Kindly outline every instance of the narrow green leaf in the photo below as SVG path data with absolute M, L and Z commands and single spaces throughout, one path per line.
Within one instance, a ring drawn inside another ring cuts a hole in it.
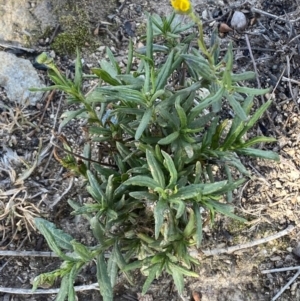
M 174 141 L 179 137 L 179 132 L 177 131 L 175 132 L 174 132 L 170 134 L 164 138 L 160 139 L 158 142 L 158 144 L 162 145 L 166 145 L 170 144 Z
M 192 184 L 187 186 L 179 188 L 177 193 L 169 197 L 169 201 L 174 200 L 180 199 L 178 200 L 184 200 L 193 198 L 197 197 L 202 194 L 203 186 L 203 184 Z
M 189 213 L 188 222 L 184 230 L 183 235 L 185 238 L 189 238 L 192 235 L 195 228 L 195 215 L 192 209 L 189 209 L 188 211 Z
M 114 251 L 115 259 L 119 268 L 123 271 L 128 281 L 131 285 L 134 285 L 133 280 L 129 273 L 126 271 L 124 271 L 124 268 L 127 264 L 124 257 L 121 252 L 117 243 L 115 243 L 114 247 Z
M 225 168 L 227 164 L 228 165 L 235 167 L 240 173 L 246 175 L 246 176 L 250 176 L 250 174 L 246 167 L 244 166 L 239 158 L 234 156 L 230 156 L 232 157 L 228 158 L 228 161 L 225 161 Z M 225 160 L 227 160 L 226 158 Z
M 117 281 L 118 273 L 119 269 L 114 257 L 113 252 L 110 256 L 110 259 L 109 257 L 107 265 L 108 267 L 108 274 L 110 278 L 111 286 L 113 289 Z
M 115 58 L 112 52 L 109 47 L 106 47 L 106 53 L 108 56 L 111 64 L 114 68 L 115 69 L 117 74 L 120 74 L 121 72 L 121 68 L 120 68 L 118 63 Z
M 154 209 L 155 227 L 155 239 L 158 239 L 160 231 L 161 228 L 164 220 L 164 211 L 168 209 L 168 205 L 166 201 L 162 199 L 160 199 L 156 204 Z
M 250 80 L 254 79 L 256 76 L 255 72 L 251 71 L 247 71 L 239 74 L 232 74 L 231 77 L 233 82 L 247 81 Z
M 174 264 L 172 263 L 173 268 L 177 270 L 180 273 L 189 277 L 196 277 L 196 278 L 200 276 L 198 274 L 183 267 L 179 265 Z
M 217 28 L 215 28 L 212 32 L 210 42 L 210 51 L 214 61 L 214 64 L 217 65 L 219 59 L 220 47 L 219 43 L 220 45 L 219 33 Z
M 104 230 L 99 221 L 98 217 L 96 216 L 95 216 L 91 218 L 89 222 L 90 222 L 91 229 L 95 238 L 96 238 L 101 245 L 104 244 Z
M 232 42 L 230 42 L 224 59 L 226 61 L 226 65 L 223 78 L 223 83 L 226 88 L 226 89 L 230 89 L 232 85 L 232 81 L 231 74 L 233 66 L 233 55 L 232 46 Z
M 229 164 L 225 164 L 224 166 L 225 172 L 226 175 L 229 183 L 232 183 L 233 181 L 231 171 L 228 165 Z M 226 199 L 227 203 L 232 203 L 233 199 L 233 194 L 231 190 L 229 190 L 226 194 Z
M 141 105 L 145 109 L 146 105 L 143 93 L 134 89 L 136 87 L 124 86 L 105 86 L 103 87 L 99 87 L 95 89 L 94 93 L 96 92 L 102 95 L 103 100 L 99 98 L 98 102 L 103 101 L 107 102 L 108 100 L 114 102 L 120 101 L 127 104 L 131 102 Z M 103 96 L 107 96 L 104 99 Z
M 184 289 L 184 281 L 183 274 L 176 269 L 176 265 L 169 263 L 170 271 L 171 269 L 172 274 L 171 274 L 174 281 L 174 282 L 179 294 L 182 294 Z
M 102 253 L 98 255 L 97 260 L 97 277 L 99 285 L 100 292 L 103 298 L 103 301 L 113 301 L 113 291 L 111 285 L 110 279 L 108 275 L 107 267 L 103 253 Z
M 156 273 L 158 272 L 160 268 L 160 264 L 158 263 L 157 263 L 148 268 L 149 272 L 148 276 L 143 286 L 142 293 L 142 295 L 146 294 L 151 284 L 156 277 Z
M 269 92 L 270 90 L 270 88 L 262 89 L 250 88 L 242 86 L 236 86 L 235 85 L 234 90 L 239 93 L 243 93 L 247 95 L 249 94 L 256 95 L 263 95 Z
M 74 282 L 76 277 L 78 273 L 78 269 L 76 265 L 74 264 L 71 270 L 69 275 L 68 292 L 68 301 L 75 301 L 77 300 L 75 291 L 74 286 Z
M 219 116 L 212 120 L 210 125 L 203 138 L 202 145 L 202 150 L 204 150 L 210 147 L 211 147 L 212 141 L 213 143 L 213 138 L 216 134 L 217 129 L 219 121 Z
M 105 176 L 103 177 L 107 178 L 111 175 L 113 174 L 115 176 L 119 176 L 120 174 L 116 171 L 110 168 L 101 166 L 100 164 L 93 164 L 93 166 L 97 172 L 98 172 L 100 176 Z
M 143 60 L 144 72 L 145 74 L 144 85 L 143 87 L 144 93 L 149 93 L 150 91 L 151 84 L 150 86 L 151 80 L 151 73 L 149 64 L 147 60 Z
M 75 240 L 72 240 L 71 243 L 73 247 L 75 253 L 80 256 L 83 260 L 83 261 L 88 262 L 93 258 L 92 252 L 84 245 L 80 243 Z
M 48 244 L 52 251 L 58 255 L 61 259 L 68 261 L 75 261 L 74 258 L 71 257 L 64 254 L 60 248 L 56 240 L 52 234 L 53 233 L 43 224 L 45 223 L 40 223 L 37 227 L 41 233 L 42 233 L 46 240 Z M 54 235 L 55 233 L 55 231 L 53 231 Z
M 169 48 L 169 47 L 163 45 L 153 44 L 153 52 L 159 52 L 168 53 L 170 49 Z M 136 52 L 140 54 L 144 54 L 145 56 L 147 47 L 145 46 L 141 47 L 137 49 L 136 48 Z
M 106 186 L 106 190 L 105 194 L 106 196 L 107 202 L 109 205 L 112 204 L 113 200 L 114 186 L 113 182 L 114 176 L 115 175 L 110 175 L 107 182 Z
M 161 151 L 162 154 L 165 160 L 164 161 L 164 165 L 168 170 L 170 174 L 170 178 L 168 186 L 171 187 L 177 183 L 178 176 L 176 168 L 174 163 L 170 155 L 164 151 Z
M 231 148 L 231 147 L 235 147 L 235 142 L 238 141 L 238 138 L 241 132 L 245 127 L 245 122 L 244 122 L 237 116 L 233 119 L 231 127 L 222 145 L 221 144 L 221 149 L 225 151 Z
M 155 81 L 155 92 L 159 90 L 164 88 L 167 82 L 168 77 L 169 78 L 173 71 L 172 69 L 172 65 L 174 56 L 174 50 L 172 50 L 169 54 L 167 60 L 159 71 Z
M 247 120 L 247 116 L 244 110 L 238 101 L 233 96 L 228 93 L 225 94 L 227 94 L 226 96 L 230 105 L 234 111 L 241 120 L 245 121 Z
M 109 209 L 107 209 L 107 215 L 110 219 L 111 220 L 117 220 L 118 218 L 118 214 L 115 210 Z
M 151 121 L 152 113 L 152 108 L 148 108 L 145 112 L 140 122 L 135 134 L 135 140 L 139 140 L 142 135 L 144 131 L 149 125 L 150 119 Z
M 102 200 L 105 200 L 105 195 L 101 188 L 99 183 L 97 179 L 94 175 L 90 170 L 87 170 L 87 175 L 90 185 L 91 185 L 89 191 L 92 195 L 98 202 L 102 202 Z
M 182 201 L 177 199 L 177 200 L 170 201 L 173 202 L 171 203 L 177 205 L 176 211 L 176 215 L 175 218 L 178 219 L 183 215 L 186 209 L 186 205 L 185 202 Z
M 53 237 L 55 241 L 59 247 L 66 250 L 73 251 L 73 247 L 71 243 L 73 239 L 73 237 L 59 229 L 56 228 L 56 225 L 48 221 L 41 218 L 35 218 L 34 221 L 36 226 L 41 233 L 45 236 L 44 229 L 47 229 L 47 233 L 49 231 Z
M 238 154 L 250 156 L 255 157 L 272 160 L 276 161 L 280 161 L 280 158 L 278 154 L 272 151 L 267 151 L 258 149 L 250 148 L 244 148 L 242 149 L 237 149 L 236 151 Z
M 82 83 L 82 64 L 79 51 L 77 47 L 76 51 L 77 55 L 76 58 L 75 67 L 75 71 L 74 82 L 75 86 L 78 90 L 79 91 L 81 87 Z
M 244 177 L 239 179 L 233 182 L 230 182 L 222 187 L 213 193 L 217 195 L 217 196 L 228 192 L 229 191 L 231 191 L 241 186 L 245 181 Z
M 199 248 L 201 244 L 203 238 L 202 225 L 202 217 L 200 212 L 200 208 L 198 204 L 195 201 L 193 204 L 193 209 L 195 213 L 196 223 L 196 240 L 197 248 Z
M 143 261 L 138 260 L 136 261 L 135 261 L 125 265 L 122 270 L 124 271 L 128 271 L 138 269 L 142 267 L 143 265 Z
M 216 211 L 229 217 L 242 222 L 247 222 L 247 220 L 238 216 L 233 213 L 234 208 L 232 205 L 216 202 L 218 201 L 209 200 L 210 205 L 212 205 Z
M 57 295 L 55 300 L 58 301 L 65 301 L 66 298 L 68 294 L 69 280 L 69 274 L 66 275 L 62 277 L 59 293 Z
M 181 129 L 185 129 L 187 126 L 187 117 L 185 112 L 181 106 L 180 105 L 180 97 L 177 97 L 175 103 L 175 107 L 180 120 L 181 128 Z
M 164 190 L 165 186 L 165 180 L 163 172 L 159 164 L 152 153 L 152 152 L 147 149 L 146 152 L 147 163 L 150 170 L 152 176 L 155 182 L 159 183 L 159 187 L 163 188 Z
M 222 87 L 220 87 L 216 93 L 212 95 L 210 95 L 199 103 L 196 107 L 195 107 L 190 111 L 192 112 L 194 117 L 201 113 L 204 109 L 216 102 L 217 102 L 221 100 L 224 94 L 225 89 Z
M 153 190 L 160 186 L 156 181 L 149 177 L 145 176 L 136 176 L 127 180 L 122 184 L 127 185 L 141 186 L 149 188 Z
M 149 148 L 147 149 L 153 153 L 155 157 L 158 161 L 159 163 L 163 163 L 164 159 L 162 155 L 160 146 L 157 143 L 155 146 L 154 154 L 153 151 L 153 150 Z
M 248 132 L 248 130 L 252 128 L 257 121 L 263 114 L 268 108 L 271 104 L 272 102 L 270 99 L 269 101 L 264 103 L 253 115 L 247 123 L 244 128 L 240 133 L 237 138 L 237 140 L 240 140 L 243 136 L 244 134 Z
M 62 114 L 61 117 L 64 120 L 60 123 L 59 127 L 59 131 L 71 120 L 75 118 L 81 114 L 87 111 L 85 110 L 87 109 L 83 108 L 78 110 L 72 111 L 67 111 Z
M 132 68 L 133 54 L 133 42 L 131 38 L 130 38 L 129 42 L 128 51 L 128 56 L 126 68 L 126 74 L 130 74 L 131 68 Z
M 160 98 L 166 93 L 164 89 L 159 89 L 161 90 L 157 90 L 152 96 L 150 100 L 150 104 L 152 104 L 159 98 Z
M 137 191 L 135 192 L 130 192 L 129 195 L 134 198 L 139 200 L 156 201 L 157 199 L 157 195 L 155 195 L 155 194 L 144 191 Z
M 119 86 L 121 83 L 110 75 L 108 72 L 103 69 L 97 68 L 92 68 L 91 71 L 100 78 L 106 83 L 107 83 L 113 86 Z
M 190 54 L 183 54 L 182 56 L 186 62 L 186 64 L 189 69 L 189 70 L 193 70 L 197 72 L 199 75 L 205 79 L 210 81 L 215 79 L 214 70 L 211 69 L 207 61 L 201 56 L 197 56 Z M 200 79 L 196 78 L 194 79 L 198 80 Z
M 276 142 L 277 140 L 275 138 L 271 137 L 261 136 L 257 136 L 259 137 L 255 137 L 249 140 L 242 145 L 242 148 L 247 148 L 255 144 L 262 143 L 267 143 Z
M 146 56 L 153 61 L 153 32 L 152 19 L 150 15 L 148 15 L 147 22 L 147 30 L 146 47 Z

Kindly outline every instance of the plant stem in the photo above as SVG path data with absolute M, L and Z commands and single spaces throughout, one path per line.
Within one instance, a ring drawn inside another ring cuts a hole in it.
M 202 21 L 200 20 L 199 16 L 193 12 L 189 15 L 193 21 L 197 24 L 199 32 L 198 45 L 201 50 L 203 53 L 207 58 L 211 67 L 213 67 L 213 59 L 210 53 L 207 48 L 204 40 L 203 27 Z

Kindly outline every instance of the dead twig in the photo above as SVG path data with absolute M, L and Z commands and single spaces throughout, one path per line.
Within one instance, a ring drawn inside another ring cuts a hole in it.
M 282 79 L 282 81 L 294 83 L 298 85 L 300 85 L 300 81 L 299 81 L 289 78 L 283 76 Z
M 38 289 L 34 291 L 31 290 L 33 289 L 26 289 L 12 288 L 0 287 L 0 292 L 4 293 L 19 294 L 29 295 L 48 294 L 56 294 L 58 293 L 60 289 L 59 288 L 51 289 Z M 93 283 L 93 284 L 77 286 L 74 286 L 74 289 L 76 292 L 90 290 L 99 290 L 99 286 L 98 283 Z
M 291 82 L 289 79 L 288 84 L 290 93 L 293 100 L 295 104 L 298 111 L 299 113 L 299 105 L 298 105 L 296 97 L 293 92 Z M 288 55 L 286 56 L 287 64 L 287 70 L 288 80 L 290 77 L 290 59 Z
M 55 258 L 59 257 L 57 254 L 51 251 L 16 251 L 0 250 L 0 257 L 6 256 L 9 257 L 46 257 Z M 104 256 L 105 258 L 109 258 L 110 256 L 110 254 L 109 253 L 105 253 Z M 64 255 L 70 256 L 74 253 L 68 252 Z
M 299 268 L 296 274 L 288 281 L 284 287 L 282 287 L 280 291 L 270 300 L 274 301 L 277 300 L 286 289 L 295 281 L 300 274 L 300 268 Z
M 261 273 L 264 274 L 270 273 L 281 272 L 295 270 L 299 270 L 300 268 L 300 266 L 295 266 L 297 267 L 287 267 L 274 269 L 266 270 L 262 270 Z
M 57 197 L 49 207 L 51 209 L 53 209 L 57 204 L 58 203 L 59 203 L 62 198 L 69 192 L 73 185 L 74 179 L 74 178 L 73 176 L 70 180 L 68 188 L 61 194 Z
M 245 38 L 246 42 L 249 52 L 249 54 L 253 64 L 254 71 L 256 75 L 256 79 L 257 83 L 259 89 L 261 89 L 261 84 L 259 79 L 259 75 L 257 69 L 254 57 L 252 51 L 250 42 L 248 36 L 248 34 L 245 34 Z M 262 94 L 261 97 L 262 103 L 264 103 L 264 99 Z
M 211 250 L 202 250 L 203 253 L 207 256 L 211 256 L 218 255 L 226 253 L 230 253 L 243 249 L 252 247 L 261 244 L 277 239 L 292 232 L 295 228 L 295 226 L 289 225 L 286 229 L 268 237 L 260 239 L 247 243 L 234 246 L 226 248 L 215 249 Z
M 53 41 L 56 36 L 58 31 L 60 27 L 60 24 L 57 24 L 52 35 L 51 36 L 48 43 L 50 44 L 48 45 L 52 44 Z
M 287 22 L 289 21 L 287 19 L 274 15 L 262 10 L 256 8 L 252 8 L 251 10 L 256 13 L 267 16 L 268 17 L 273 19 L 278 20 L 285 22 Z M 297 20 L 291 20 L 291 21 L 288 22 L 295 22 Z

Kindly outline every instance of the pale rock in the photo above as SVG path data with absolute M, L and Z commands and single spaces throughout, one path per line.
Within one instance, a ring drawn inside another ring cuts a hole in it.
M 31 47 L 32 45 L 48 26 L 53 27 L 57 24 L 57 19 L 52 10 L 53 9 L 50 1 L 42 0 L 37 3 L 33 2 L 35 6 L 28 9 L 28 0 L 0 0 L 0 42 L 9 42 L 19 46 L 27 47 Z
M 10 101 L 15 102 L 22 104 L 26 104 L 35 105 L 37 101 L 41 99 L 43 92 L 33 92 L 29 91 L 29 88 L 39 88 L 44 87 L 36 71 L 32 65 L 27 59 L 19 58 L 12 54 L 6 52 L 0 51 L 0 86 L 4 88 Z
M 297 256 L 298 257 L 300 257 L 300 243 L 296 243 L 298 244 L 294 247 L 293 252 L 293 254 Z
M 232 17 L 231 22 L 231 27 L 237 30 L 244 30 L 247 24 L 247 20 L 245 14 L 239 11 L 235 11 Z

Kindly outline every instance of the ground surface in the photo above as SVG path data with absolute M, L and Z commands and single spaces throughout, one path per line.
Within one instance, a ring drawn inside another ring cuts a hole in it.
M 230 24 L 231 13 L 237 10 L 243 11 L 249 21 L 256 16 L 257 22 L 240 33 L 231 32 L 222 38 L 223 50 L 230 40 L 234 46 L 236 71 L 254 70 L 246 39 L 250 42 L 260 82 L 252 85 L 274 88 L 274 103 L 255 130 L 277 138 L 278 142 L 267 147 L 280 153 L 281 163 L 274 163 L 261 160 L 248 161 L 247 165 L 253 176 L 235 195 L 236 212 L 251 221 L 245 226 L 223 217 L 218 218 L 213 228 L 205 227 L 202 250 L 241 244 L 271 235 L 284 229 L 289 225 L 298 225 L 300 214 L 300 159 L 299 86 L 300 42 L 298 36 L 300 29 L 300 6 L 297 1 L 279 0 L 237 2 L 233 1 L 210 1 L 202 3 L 197 0 L 194 4 L 198 13 L 204 18 L 205 30 L 208 37 L 217 22 Z M 5 91 L 0 90 L 0 100 L 10 106 L 11 110 L 0 110 L 0 138 L 3 154 L 8 154 L 10 149 L 10 162 L 2 160 L 0 172 L 0 250 L 49 250 L 43 238 L 30 227 L 31 217 L 36 214 L 48 219 L 84 243 L 89 243 L 92 239 L 87 232 L 88 226 L 84 219 L 74 219 L 66 202 L 68 198 L 86 200 L 80 188 L 80 180 L 75 178 L 60 166 L 54 158 L 50 142 L 52 128 L 58 129 L 60 115 L 66 106 L 64 97 L 57 93 L 47 95 L 37 107 L 17 108 L 6 100 Z M 192 291 L 202 291 L 202 301 L 271 300 L 281 287 L 294 275 L 294 271 L 263 275 L 260 270 L 298 265 L 298 258 L 292 251 L 299 241 L 299 227 L 291 233 L 274 241 L 230 254 L 211 257 L 205 257 L 199 249 L 200 267 L 195 269 L 199 274 L 199 279 L 187 279 L 185 294 L 180 297 L 168 276 L 154 282 L 145 298 L 140 296 L 142 280 L 137 274 L 137 285 L 131 289 L 122 278 L 116 288 L 116 300 L 189 300 Z M 111 47 L 122 62 L 125 58 L 128 35 L 144 25 L 145 11 L 163 13 L 170 10 L 168 1 L 139 1 L 138 5 L 133 0 L 120 3 L 105 1 L 106 8 L 98 1 L 80 1 L 90 19 L 92 30 L 99 28 L 94 38 Z M 55 269 L 61 263 L 57 258 L 13 257 L 0 257 L 0 287 L 31 289 L 30 281 L 38 274 Z M 72 123 L 62 131 L 70 142 L 80 146 L 84 141 L 84 133 L 80 125 Z M 96 66 L 98 60 L 104 55 L 101 47 L 91 52 L 88 46 L 82 50 L 86 69 Z M 56 295 L 41 295 L 29 296 L 0 293 L 0 301 L 15 300 L 54 300 Z M 46 149 L 44 159 L 39 162 L 29 177 L 19 183 L 15 182 L 26 168 L 26 163 L 32 166 L 39 152 L 39 143 Z M 94 265 L 85 268 L 76 281 L 76 285 L 88 284 L 96 282 Z M 278 300 L 300 300 L 300 277 Z M 58 55 L 56 60 L 62 70 L 72 75 L 72 56 Z M 78 300 L 101 300 L 98 292 L 94 290 L 78 293 Z M 261 9 L 264 13 L 251 14 L 251 8 Z M 48 81 L 45 73 L 41 73 L 47 85 Z M 93 83 L 88 83 L 87 90 L 91 88 Z M 257 106 L 262 101 L 258 97 Z

